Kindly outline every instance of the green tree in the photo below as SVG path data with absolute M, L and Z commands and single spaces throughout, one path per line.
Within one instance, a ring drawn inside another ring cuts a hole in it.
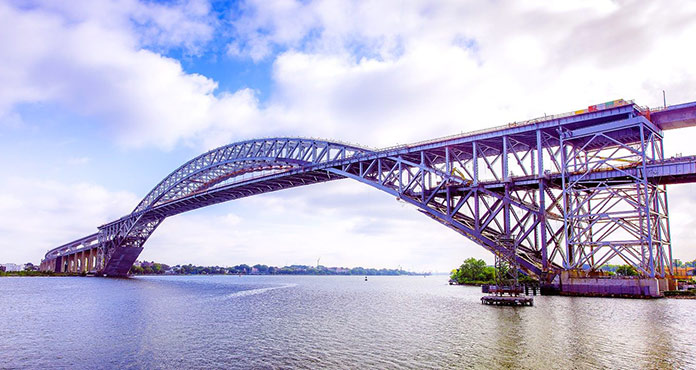
M 616 273 L 617 275 L 626 276 L 636 276 L 639 274 L 638 273 L 634 267 L 629 265 L 622 265 L 618 267 L 617 266 Z
M 494 269 L 486 264 L 484 260 L 472 258 L 467 258 L 464 262 L 452 275 L 452 278 L 461 284 L 486 282 L 493 279 L 494 273 Z
M 258 273 L 263 274 L 269 273 L 268 272 L 269 268 L 267 265 L 257 264 L 253 266 L 253 267 L 257 269 Z
M 485 261 L 480 259 L 470 258 L 464 261 L 460 268 L 461 276 L 466 279 L 473 280 L 483 280 L 485 277 L 484 273 L 486 265 Z

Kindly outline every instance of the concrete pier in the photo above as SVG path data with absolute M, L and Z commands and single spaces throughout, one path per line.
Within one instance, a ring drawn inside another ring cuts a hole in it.
M 553 284 L 542 287 L 542 294 L 548 295 L 555 294 L 573 296 L 616 297 L 639 298 L 658 298 L 663 296 L 662 292 L 670 289 L 670 281 L 666 278 L 623 277 L 595 276 L 597 277 L 579 276 L 571 272 L 563 272 L 551 283 Z
M 50 260 L 42 260 L 40 266 L 41 271 L 47 271 L 59 273 L 79 274 L 84 273 L 95 273 L 97 269 L 97 265 L 98 249 L 96 248 L 82 249 L 71 253 L 69 252 Z

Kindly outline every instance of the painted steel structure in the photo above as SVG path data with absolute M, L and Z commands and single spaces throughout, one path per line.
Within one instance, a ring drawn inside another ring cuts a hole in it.
M 594 271 L 609 262 L 631 264 L 645 277 L 665 277 L 671 274 L 671 249 L 666 184 L 696 181 L 696 157 L 664 158 L 663 130 L 696 125 L 696 102 L 653 111 L 619 100 L 577 111 L 419 143 L 377 150 L 322 140 L 291 138 L 273 138 L 243 141 L 218 148 L 190 160 L 161 181 L 137 206 L 131 214 L 99 227 L 98 232 L 49 251 L 41 265 L 44 270 L 76 272 L 75 255 L 88 253 L 93 262 L 81 262 L 81 269 L 111 276 L 126 275 L 145 243 L 164 218 L 197 208 L 254 195 L 310 184 L 348 178 L 370 185 L 414 206 L 425 215 L 456 231 L 496 254 L 509 254 L 509 248 L 515 248 L 521 269 L 549 281 L 561 271 Z

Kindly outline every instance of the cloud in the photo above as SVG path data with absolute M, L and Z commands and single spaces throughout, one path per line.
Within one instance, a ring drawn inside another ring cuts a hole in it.
M 84 157 L 72 157 L 67 159 L 67 164 L 75 166 L 78 166 L 87 164 L 92 160 L 88 157 L 86 157 L 82 156 Z
M 154 146 L 169 150 L 180 144 L 206 148 L 249 137 L 270 135 L 313 136 L 343 139 L 373 146 L 384 146 L 441 136 L 574 109 L 615 98 L 636 98 L 641 104 L 657 105 L 662 88 L 667 90 L 673 102 L 687 101 L 696 77 L 690 62 L 696 57 L 695 49 L 682 47 L 696 37 L 695 6 L 690 2 L 679 2 L 679 12 L 667 12 L 653 4 L 647 7 L 634 2 L 571 2 L 546 8 L 536 2 L 448 3 L 412 2 L 396 4 L 387 2 L 284 1 L 264 2 L 249 1 L 240 5 L 229 26 L 215 18 L 208 3 L 193 1 L 164 5 L 126 0 L 59 6 L 52 2 L 36 2 L 37 6 L 24 8 L 0 5 L 3 33 L 15 32 L 22 37 L 4 37 L 0 43 L 1 78 L 6 82 L 0 89 L 0 116 L 12 115 L 17 104 L 55 103 L 104 125 L 122 146 L 139 148 Z M 214 35 L 233 35 L 228 48 L 230 55 L 273 60 L 272 88 L 263 102 L 252 88 L 221 92 L 215 79 L 183 70 L 180 61 L 157 53 L 176 46 L 200 51 Z M 650 18 L 650 32 L 645 31 L 646 20 Z
M 636 99 L 639 104 L 658 105 L 661 89 L 669 90 L 672 103 L 694 99 L 688 86 L 696 82 L 696 75 L 689 61 L 696 57 L 696 51 L 681 47 L 696 37 L 696 6 L 688 1 L 675 4 L 679 12 L 668 11 L 658 3 L 596 1 L 555 4 L 509 1 L 481 3 L 455 2 L 410 2 L 406 3 L 318 1 L 308 2 L 284 1 L 272 2 L 246 1 L 243 14 L 231 24 L 237 35 L 231 46 L 233 56 L 273 60 L 273 89 L 268 103 L 260 109 L 258 117 L 266 127 L 319 136 L 340 138 L 376 146 L 390 145 L 498 125 L 513 121 L 578 109 L 595 103 L 618 98 Z M 245 44 L 261 46 L 245 49 Z
M 67 2 L 59 2 L 48 0 L 25 0 L 23 1 L 10 1 L 22 15 L 33 14 L 40 14 L 62 20 L 64 26 L 70 27 L 84 23 L 94 23 L 113 32 L 120 33 L 130 33 L 139 45 L 151 47 L 164 51 L 174 48 L 181 49 L 187 53 L 196 55 L 213 38 L 217 21 L 209 2 L 205 0 L 180 0 L 166 3 L 150 2 L 134 0 L 102 0 L 98 1 L 82 0 L 75 0 Z
M 4 81 L 0 89 L 0 117 L 12 117 L 15 113 L 14 108 L 20 104 L 52 103 L 105 125 L 124 146 L 136 147 L 151 145 L 168 148 L 212 124 L 215 117 L 213 106 L 223 104 L 227 113 L 239 104 L 248 105 L 249 92 L 244 90 L 223 95 L 220 99 L 212 95 L 218 84 L 202 75 L 185 73 L 177 60 L 169 58 L 143 48 L 150 43 L 167 46 L 180 45 L 184 47 L 197 41 L 203 36 L 194 36 L 188 39 L 168 31 L 167 27 L 182 26 L 181 32 L 188 32 L 188 23 L 176 21 L 190 5 L 178 10 L 155 6 L 135 7 L 130 14 L 119 6 L 139 4 L 134 2 L 100 2 L 101 7 L 75 4 L 57 10 L 49 6 L 26 9 L 14 8 L 6 4 L 0 4 L 0 32 L 9 36 L 0 38 L 0 80 Z M 154 24 L 143 31 L 148 41 L 143 42 L 133 29 L 120 27 L 119 17 L 132 16 Z M 109 9 L 120 9 L 112 19 L 102 13 Z M 19 37 L 9 37 L 10 33 Z
M 120 191 L 110 191 L 100 186 L 88 183 L 62 183 L 49 179 L 45 179 L 11 176 L 4 179 L 0 185 L 0 236 L 0 260 L 7 262 L 29 262 L 23 260 L 28 258 L 35 263 L 49 250 L 65 243 L 96 232 L 98 226 L 129 213 L 137 202 L 138 198 L 131 193 Z

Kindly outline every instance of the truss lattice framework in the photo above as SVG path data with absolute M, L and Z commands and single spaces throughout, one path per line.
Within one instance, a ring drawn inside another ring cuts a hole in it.
M 613 260 L 619 260 L 632 266 L 643 275 L 653 277 L 671 274 L 671 253 L 666 188 L 650 181 L 647 168 L 648 163 L 663 160 L 662 133 L 644 117 L 635 117 L 610 126 L 599 126 L 574 132 L 566 131 L 560 136 L 563 143 L 563 174 L 573 174 L 572 178 L 563 177 L 563 190 L 567 260 L 563 266 L 569 270 L 586 267 L 597 268 Z M 619 176 L 598 180 L 590 175 L 602 171 L 617 171 Z

